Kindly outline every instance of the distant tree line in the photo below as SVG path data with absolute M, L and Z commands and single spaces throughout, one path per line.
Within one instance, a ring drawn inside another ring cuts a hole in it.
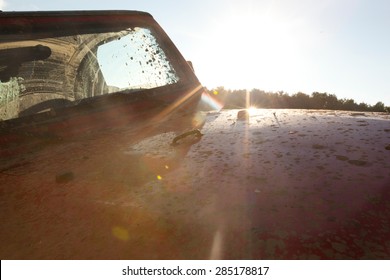
M 379 101 L 374 105 L 369 105 L 363 102 L 358 104 L 352 99 L 338 99 L 334 94 L 314 92 L 310 95 L 300 92 L 290 95 L 282 91 L 276 92 L 268 92 L 258 89 L 254 89 L 250 91 L 244 90 L 228 90 L 223 87 L 218 87 L 218 88 L 207 90 L 210 95 L 224 105 L 224 109 L 245 108 L 249 105 L 259 108 L 276 108 L 305 109 L 320 109 L 339 110 L 377 112 L 386 112 L 390 113 L 390 107 Z

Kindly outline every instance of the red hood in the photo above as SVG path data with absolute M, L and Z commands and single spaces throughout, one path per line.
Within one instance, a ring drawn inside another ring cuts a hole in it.
M 131 259 L 261 259 L 386 259 L 390 257 L 389 207 L 390 189 L 390 115 L 329 111 L 283 110 L 256 110 L 248 116 L 235 110 L 212 113 L 197 114 L 192 119 L 192 128 L 198 128 L 203 135 L 186 133 L 171 145 L 175 137 L 188 130 L 187 126 L 179 126 L 176 120 L 153 125 L 147 122 L 134 127 L 118 130 L 107 130 L 100 134 L 51 145 L 38 152 L 29 155 L 17 165 L 2 171 L 0 176 L 2 221 L 4 229 L 1 234 L 2 259 L 12 258 Z

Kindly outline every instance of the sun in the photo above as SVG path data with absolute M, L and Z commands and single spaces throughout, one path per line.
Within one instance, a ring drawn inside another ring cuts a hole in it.
M 256 114 L 257 110 L 257 108 L 253 106 L 252 106 L 247 109 L 247 110 L 249 114 L 249 116 L 252 116 Z
M 211 83 L 211 87 L 222 86 L 234 89 L 249 89 L 254 88 L 283 90 L 282 85 L 294 80 L 293 79 L 294 74 L 299 66 L 297 55 L 297 49 L 294 42 L 294 35 L 291 31 L 291 27 L 287 21 L 271 14 L 263 15 L 256 14 L 249 11 L 238 11 L 235 13 L 225 17 L 221 17 L 215 24 L 207 48 L 201 55 L 208 63 L 208 67 L 200 69 L 197 73 L 203 83 L 207 86 Z

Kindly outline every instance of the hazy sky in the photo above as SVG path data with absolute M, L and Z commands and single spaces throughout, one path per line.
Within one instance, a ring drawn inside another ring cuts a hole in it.
M 333 93 L 339 98 L 352 98 L 357 102 L 365 102 L 372 105 L 380 100 L 390 107 L 390 1 L 386 0 L 223 0 L 149 0 L 111 0 L 107 1 L 89 0 L 68 0 L 64 1 L 44 0 L 0 0 L 0 8 L 6 11 L 14 10 L 115 9 L 138 10 L 150 12 L 166 31 L 185 57 L 193 62 L 197 74 L 202 83 L 209 88 L 221 86 L 232 89 L 250 89 L 255 88 L 274 91 L 282 90 L 291 94 L 299 91 L 310 94 L 314 91 Z

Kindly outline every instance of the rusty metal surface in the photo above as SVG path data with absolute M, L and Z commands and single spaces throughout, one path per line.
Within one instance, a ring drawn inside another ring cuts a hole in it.
M 244 116 L 236 110 L 218 112 L 199 113 L 186 120 L 190 125 L 183 125 L 183 118 L 156 124 L 146 122 L 135 126 L 101 132 L 99 136 L 93 135 L 53 144 L 31 154 L 22 156 L 19 163 L 0 172 L 0 213 L 2 228 L 0 235 L 0 257 L 4 259 L 390 259 L 390 204 L 390 116 L 371 113 L 358 114 L 349 112 L 295 110 L 255 110 Z M 199 129 L 200 133 L 185 133 L 192 129 Z

